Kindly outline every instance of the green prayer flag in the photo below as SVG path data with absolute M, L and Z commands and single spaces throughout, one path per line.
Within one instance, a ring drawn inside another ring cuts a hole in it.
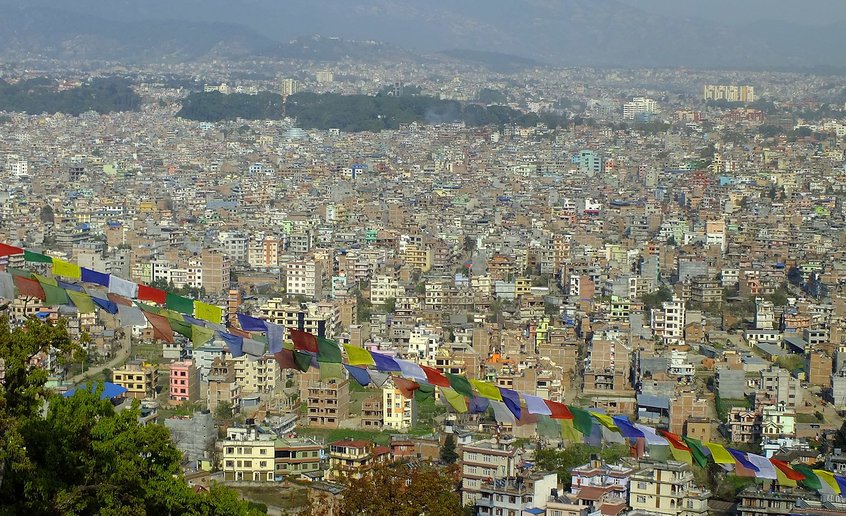
M 293 352 L 294 360 L 299 370 L 303 372 L 307 372 L 311 364 L 312 355 L 308 353 L 296 350 Z
M 574 426 L 575 419 L 560 419 L 560 424 L 561 438 L 565 441 L 571 443 L 579 443 L 583 442 L 583 436 Z
M 52 257 L 43 254 L 37 253 L 31 251 L 25 250 L 24 253 L 24 257 L 25 261 L 31 262 L 52 264 L 53 262 Z
M 45 300 L 45 305 L 50 306 L 70 304 L 70 301 L 64 289 L 45 283 L 40 283 L 43 289 L 46 297 Z
M 466 377 L 461 376 L 450 373 L 445 373 L 449 381 L 451 388 L 461 395 L 469 398 L 473 398 L 474 394 L 470 383 Z
M 706 467 L 708 463 L 708 455 L 702 442 L 697 439 L 691 437 L 683 436 L 682 439 L 689 448 L 693 459 L 700 467 Z
M 194 309 L 194 304 L 193 300 L 175 294 L 167 293 L 166 298 L 166 307 L 173 310 L 186 314 L 193 315 Z
M 215 334 L 215 330 L 195 325 L 192 325 L 192 332 L 191 336 L 192 344 L 194 348 L 200 347 L 206 343 L 213 338 Z
M 193 336 L 192 325 L 188 324 L 183 321 L 178 321 L 173 319 L 169 319 L 170 325 L 173 331 L 190 339 Z
M 325 363 L 335 363 L 339 364 L 342 363 L 342 355 L 340 346 L 335 341 L 318 336 L 317 338 L 318 346 L 318 352 L 317 356 L 318 362 Z
M 327 362 L 321 362 L 319 367 L 321 380 L 338 379 L 344 379 L 344 369 L 343 364 L 339 363 Z
M 806 477 L 805 479 L 798 482 L 807 488 L 814 490 L 821 490 L 822 488 L 821 480 L 811 468 L 802 464 L 792 464 L 789 466 Z
M 142 311 L 155 314 L 161 314 L 163 309 L 159 307 L 139 301 L 135 301 L 135 303 Z
M 430 384 L 424 383 L 419 383 L 419 388 L 414 391 L 414 398 L 418 403 L 433 397 L 434 393 L 434 386 Z
M 36 273 L 32 276 L 40 283 L 58 287 L 58 283 L 56 279 L 51 277 L 47 277 Z
M 81 292 L 76 292 L 71 290 L 67 290 L 66 293 L 74 305 L 79 311 L 81 313 L 95 313 L 96 309 L 94 303 L 89 295 Z
M 574 428 L 584 435 L 589 436 L 593 430 L 594 420 L 590 413 L 577 407 L 569 406 L 568 407 L 573 416 L 573 424 Z
M 251 333 L 251 338 L 256 341 L 260 342 L 266 346 L 268 345 L 269 341 L 267 336 L 268 335 L 255 332 Z
M 184 318 L 183 314 L 166 308 L 160 308 L 158 314 L 166 317 L 169 321 L 184 322 Z
M 5 271 L 9 273 L 13 276 L 17 276 L 22 277 L 28 279 L 32 279 L 33 275 L 30 271 L 25 270 L 12 267 L 7 267 Z

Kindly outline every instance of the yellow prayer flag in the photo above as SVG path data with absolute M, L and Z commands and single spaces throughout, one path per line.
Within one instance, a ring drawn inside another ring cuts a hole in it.
M 363 348 L 349 344 L 345 344 L 343 345 L 347 355 L 349 365 L 376 365 L 369 351 Z
M 33 274 L 34 278 L 41 283 L 44 284 L 52 286 L 58 286 L 57 280 L 54 278 L 48 277 L 38 274 Z
M 453 389 L 445 387 L 441 387 L 441 393 L 455 410 L 460 413 L 467 413 L 467 405 L 465 397 Z
M 52 262 L 52 268 L 53 274 L 74 279 L 81 279 L 81 269 L 78 265 L 62 260 L 53 257 Z
M 782 486 L 797 487 L 797 482 L 788 478 L 780 468 L 774 467 L 777 477 L 777 481 L 778 485 Z
M 705 443 L 705 445 L 711 452 L 712 458 L 716 464 L 730 464 L 734 465 L 736 462 L 733 456 L 728 451 L 726 448 L 719 444 L 708 442 Z
M 217 306 L 194 300 L 195 318 L 218 324 L 222 323 L 223 313 L 223 309 Z
M 833 489 L 834 493 L 840 494 L 840 487 L 833 474 L 825 470 L 813 469 L 813 473 L 817 475 L 820 480 L 824 482 Z
M 499 388 L 492 384 L 487 382 L 471 378 L 469 380 L 480 396 L 498 401 L 502 401 L 502 396 Z
M 602 425 L 611 430 L 619 432 L 619 428 L 616 425 L 611 416 L 591 411 L 590 414 L 599 421 Z

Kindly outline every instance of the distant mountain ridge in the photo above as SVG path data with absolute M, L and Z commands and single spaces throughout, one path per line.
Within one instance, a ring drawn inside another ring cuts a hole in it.
M 56 0 L 0 0 L 0 54 L 27 52 L 65 57 L 82 57 L 195 59 L 208 55 L 277 55 L 319 60 L 373 54 L 374 58 L 394 58 L 403 54 L 399 47 L 425 53 L 455 49 L 513 55 L 555 65 L 635 67 L 683 66 L 692 67 L 773 68 L 846 65 L 846 26 L 804 27 L 786 22 L 730 27 L 704 21 L 666 17 L 648 13 L 615 0 L 327 0 L 176 0 L 73 0 L 55 8 Z M 322 34 L 341 38 L 319 50 L 287 47 L 287 42 L 307 34 Z M 373 40 L 388 43 L 381 47 L 346 47 L 338 41 Z M 479 55 L 470 58 L 466 54 L 462 59 L 479 64 Z

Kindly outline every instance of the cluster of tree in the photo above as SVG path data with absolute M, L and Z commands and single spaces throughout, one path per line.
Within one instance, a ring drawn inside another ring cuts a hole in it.
M 591 456 L 595 455 L 607 462 L 612 463 L 631 454 L 628 446 L 621 444 L 614 444 L 603 447 L 596 447 L 580 443 L 574 443 L 562 449 L 549 448 L 545 449 L 538 449 L 535 454 L 535 462 L 540 469 L 546 471 L 553 471 L 557 473 L 559 481 L 566 486 L 571 484 L 571 469 L 590 462 Z
M 308 129 L 325 129 L 337 128 L 348 132 L 375 131 L 386 129 L 398 129 L 400 125 L 414 122 L 425 123 L 442 123 L 463 122 L 470 126 L 499 125 L 517 125 L 523 127 L 530 127 L 543 123 L 552 128 L 569 125 L 569 118 L 551 113 L 527 113 L 501 105 L 486 106 L 475 104 L 463 105 L 457 101 L 440 99 L 424 95 L 396 97 L 388 96 L 344 95 L 331 93 L 321 94 L 303 92 L 287 97 L 284 108 L 288 115 L 296 118 L 299 126 Z
M 172 445 L 168 430 L 160 425 L 139 425 L 139 405 L 117 412 L 109 399 L 100 399 L 101 388 L 80 389 L 71 397 L 61 397 L 45 388 L 48 372 L 31 364 L 34 357 L 53 351 L 62 360 L 80 360 L 81 348 L 69 339 L 63 319 L 52 325 L 33 318 L 12 329 L 6 316 L 0 319 L 0 361 L 4 362 L 5 376 L 0 385 L 0 514 L 169 514 L 238 515 L 259 514 L 261 510 L 243 501 L 231 490 L 214 486 L 206 493 L 196 493 L 182 478 L 180 466 L 181 453 Z
M 314 499 L 302 514 L 306 516 L 416 516 L 424 514 L 428 516 L 455 516 L 469 513 L 461 506 L 461 498 L 457 491 L 459 482 L 458 469 L 454 466 L 446 469 L 424 464 L 393 463 L 378 466 L 360 479 L 349 479 L 345 486 L 342 499 L 334 506 L 327 497 Z
M 95 111 L 102 114 L 119 111 L 133 111 L 138 109 L 142 100 L 132 89 L 128 81 L 118 78 L 99 78 L 75 88 L 59 91 L 51 79 L 37 78 L 11 84 L 0 79 L 0 111 L 13 111 L 34 114 L 60 112 L 75 116 L 88 111 Z
M 239 93 L 225 94 L 218 92 L 196 92 L 189 95 L 183 100 L 181 109 L 176 116 L 186 119 L 205 122 L 215 122 L 239 119 L 252 120 L 277 120 L 284 118 L 283 103 L 281 95 L 270 92 L 261 92 L 256 95 L 243 94 Z

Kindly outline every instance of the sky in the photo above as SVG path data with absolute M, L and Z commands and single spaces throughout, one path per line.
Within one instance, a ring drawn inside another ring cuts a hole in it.
M 737 25 L 765 21 L 788 21 L 817 26 L 846 21 L 846 0 L 638 0 L 618 0 L 621 2 L 648 12 L 676 17 L 698 18 L 730 25 Z

